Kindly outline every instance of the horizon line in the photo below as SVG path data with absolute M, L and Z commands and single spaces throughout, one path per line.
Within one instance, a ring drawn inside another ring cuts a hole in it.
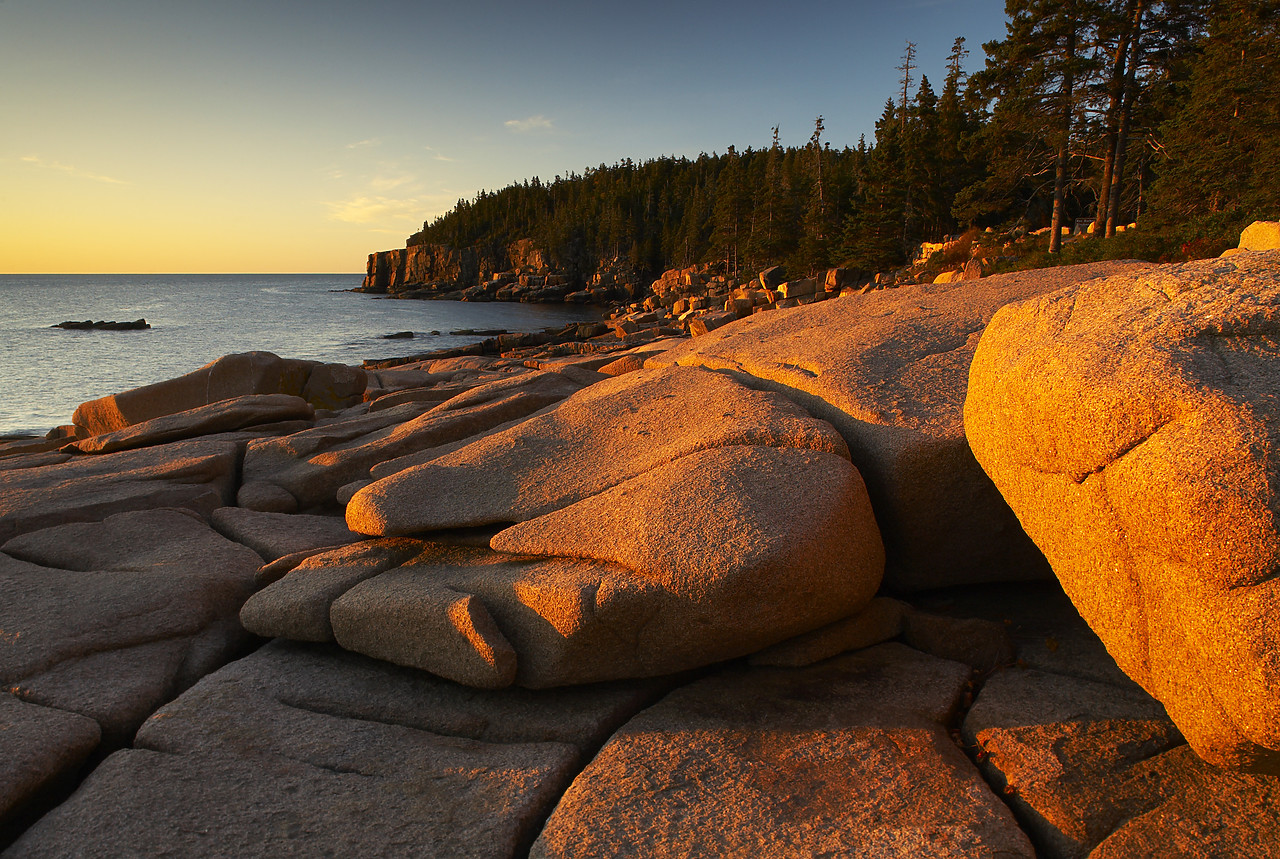
M 241 271 L 164 272 L 154 271 L 145 272 L 139 271 L 106 271 L 104 272 L 0 272 L 0 276 L 102 276 L 106 275 L 121 276 L 161 276 L 222 275 L 251 275 L 255 276 L 270 275 L 290 276 L 323 275 L 343 276 L 348 275 L 366 275 L 365 271 L 346 272 L 318 271 L 294 272 L 273 271 L 269 272 Z

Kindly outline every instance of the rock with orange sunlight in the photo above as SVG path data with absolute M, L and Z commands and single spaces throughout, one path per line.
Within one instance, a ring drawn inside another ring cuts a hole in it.
M 259 634 L 336 641 L 346 648 L 488 689 L 515 683 L 534 688 L 668 674 L 743 655 L 858 612 L 873 598 L 882 572 L 883 556 L 874 520 L 857 472 L 841 457 L 813 450 L 733 446 L 694 453 L 562 510 L 498 533 L 490 550 L 421 542 L 421 554 L 392 568 L 391 556 L 417 540 L 378 540 L 312 557 L 249 600 L 241 614 L 246 627 Z
M 287 394 L 252 394 L 223 400 L 206 405 L 132 424 L 119 430 L 101 433 L 71 443 L 66 447 L 80 452 L 97 454 L 144 447 L 216 433 L 285 422 L 284 431 L 290 433 L 309 428 L 314 417 L 314 409 L 305 399 Z
M 338 488 L 355 481 L 368 479 L 371 468 L 384 462 L 420 454 L 429 459 L 444 453 L 439 447 L 465 440 L 522 419 L 561 400 L 600 377 L 593 373 L 584 378 L 563 373 L 527 371 L 497 377 L 438 403 L 427 401 L 408 402 L 385 410 L 328 421 L 316 428 L 285 437 L 251 442 L 245 457 L 243 482 L 238 499 L 240 506 L 286 512 L 292 498 L 294 510 L 335 504 Z
M 97 521 L 119 512 L 166 507 L 189 508 L 207 516 L 213 509 L 230 504 L 235 496 L 238 463 L 243 440 L 226 436 L 197 439 L 102 455 L 71 457 L 35 467 L 0 469 L 0 541 L 25 532 L 71 522 Z
M 334 638 L 329 609 L 334 601 L 362 581 L 394 568 L 421 553 L 422 542 L 404 538 L 376 541 L 367 541 L 315 553 L 296 564 L 270 585 L 252 596 L 241 609 L 240 618 L 246 629 L 264 637 L 281 637 L 308 642 L 332 642 Z
M 164 707 L 143 725 L 132 747 L 109 756 L 70 799 L 42 817 L 5 854 L 10 857 L 63 856 L 91 853 L 104 856 L 399 856 L 482 857 L 521 855 L 580 766 L 616 727 L 663 692 L 663 683 L 614 684 L 543 693 L 515 690 L 493 693 L 464 687 L 334 648 L 276 641 L 212 675 Z
M 761 445 L 802 448 L 848 455 L 843 440 L 830 425 L 776 394 L 752 390 L 725 375 L 690 367 L 639 371 L 595 383 L 556 407 L 504 431 L 493 433 L 443 456 L 385 477 L 356 493 L 347 506 L 348 525 L 365 534 L 413 534 L 438 529 L 527 520 L 564 507 L 682 456 L 708 448 L 730 445 Z
M 1241 250 L 1262 251 L 1273 251 L 1280 250 L 1280 221 L 1254 221 L 1242 231 L 1239 247 Z
M 998 308 L 1009 302 L 1054 291 L 1103 274 L 1148 267 L 1142 263 L 1109 262 L 1009 274 L 960 283 L 915 286 L 847 295 L 801 308 L 754 314 L 647 360 L 647 367 L 677 365 L 725 370 L 753 386 L 779 392 L 837 427 L 868 487 L 884 537 L 887 552 L 886 587 L 897 592 L 968 583 L 1049 576 L 1045 563 L 972 455 L 965 438 L 962 413 L 971 357 L 984 327 Z
M 1112 277 L 1005 308 L 991 322 L 973 360 L 965 425 L 975 454 L 1049 559 L 1063 586 L 1125 672 L 1161 701 L 1199 755 L 1221 765 L 1280 774 L 1280 527 L 1280 458 L 1280 254 L 1252 253 Z
M 731 668 L 679 689 L 620 728 L 565 793 L 534 844 L 530 857 L 632 855 L 650 857 L 705 856 L 833 856 L 1032 857 L 1036 853 L 1010 813 L 947 734 L 946 721 L 959 703 L 970 672 L 967 666 L 930 657 L 898 644 L 885 644 L 803 669 Z
M 1135 685 L 1125 687 L 1032 670 L 1001 672 L 987 682 L 964 722 L 964 738 L 976 749 L 981 768 L 1024 823 L 1044 859 L 1074 859 L 1078 857 L 1187 856 L 1269 856 L 1280 850 L 1280 779 L 1221 770 L 1203 762 L 1186 745 L 1161 705 Z
M 647 673 L 657 673 L 665 656 L 673 670 L 744 655 L 863 610 L 877 590 L 883 570 L 883 549 L 862 481 L 848 461 L 829 453 L 793 448 L 731 446 L 696 452 L 565 508 L 499 532 L 490 545 L 505 552 L 592 559 L 617 564 L 666 596 L 661 638 L 643 613 L 633 621 L 635 638 L 654 651 Z
M 288 394 L 302 397 L 316 407 L 332 409 L 358 402 L 365 388 L 365 371 L 343 365 L 280 358 L 269 352 L 251 352 L 225 356 L 183 376 L 126 391 L 81 404 L 73 414 L 73 422 L 84 436 L 120 430 L 132 425 L 232 398 L 255 394 Z

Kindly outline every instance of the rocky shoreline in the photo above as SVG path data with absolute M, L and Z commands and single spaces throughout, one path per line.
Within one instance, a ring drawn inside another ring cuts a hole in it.
M 1280 437 L 1280 253 L 1245 243 L 1233 257 L 1174 266 L 1104 263 L 893 289 L 845 289 L 783 307 L 768 273 L 714 324 L 682 331 L 699 285 L 678 277 L 654 307 L 528 339 L 498 337 L 468 354 L 421 356 L 357 368 L 253 353 L 227 356 L 186 376 L 88 402 L 47 438 L 0 442 L 0 671 L 7 689 L 0 702 L 0 842 L 4 856 L 1014 856 L 1280 856 L 1280 669 L 1276 445 Z

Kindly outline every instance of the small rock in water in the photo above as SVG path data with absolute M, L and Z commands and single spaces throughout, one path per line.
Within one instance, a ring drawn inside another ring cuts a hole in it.
M 402 331 L 400 332 L 383 335 L 382 339 L 411 339 L 415 337 L 414 332 L 410 331 Z
M 137 330 L 144 330 L 152 328 L 143 317 L 132 322 L 100 321 L 86 320 L 82 322 L 72 321 L 65 321 L 50 327 L 68 330 L 110 330 L 114 331 Z

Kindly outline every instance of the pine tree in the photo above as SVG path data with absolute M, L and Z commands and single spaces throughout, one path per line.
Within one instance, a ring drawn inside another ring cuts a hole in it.
M 987 67 L 974 78 L 983 95 L 996 101 L 991 123 L 984 136 L 990 172 L 982 187 L 966 192 L 964 205 L 1028 192 L 1032 199 L 1051 187 L 1052 214 L 1051 253 L 1059 250 L 1061 229 L 1067 218 L 1067 190 L 1073 171 L 1075 136 L 1078 130 L 1077 115 L 1088 92 L 1084 84 L 1097 67 L 1097 57 L 1089 51 L 1089 39 L 1102 13 L 1101 0 L 1006 0 L 1006 39 L 985 44 Z
M 809 192 L 805 212 L 800 248 L 801 264 L 804 269 L 812 272 L 824 267 L 829 263 L 829 213 L 823 171 L 824 152 L 821 139 L 824 128 L 824 118 L 820 115 L 815 119 L 815 129 L 806 148 L 806 154 L 809 165 Z
M 1167 218 L 1185 218 L 1236 211 L 1244 218 L 1280 216 L 1280 91 L 1280 6 L 1272 0 L 1222 0 L 1209 23 L 1209 37 L 1193 66 L 1189 86 L 1180 109 L 1161 129 L 1164 145 L 1160 175 L 1153 193 L 1153 205 Z

